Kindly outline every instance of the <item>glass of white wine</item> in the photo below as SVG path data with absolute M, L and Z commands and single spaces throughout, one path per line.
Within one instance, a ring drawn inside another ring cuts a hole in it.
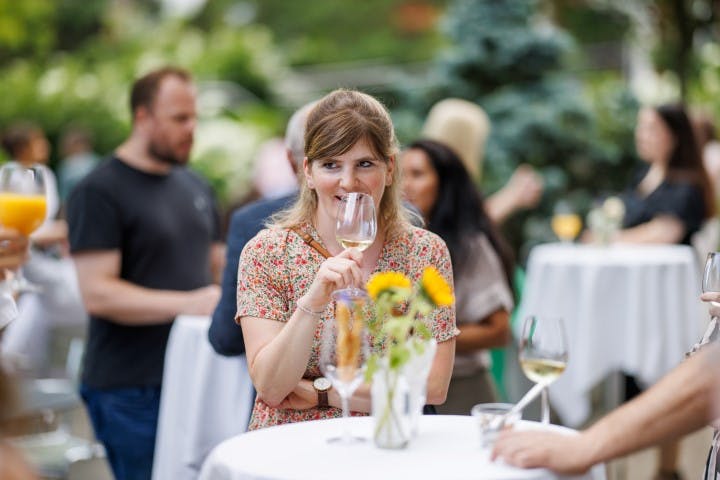
M 338 209 L 336 228 L 336 240 L 345 248 L 356 248 L 362 251 L 368 248 L 374 242 L 377 231 L 377 224 L 374 201 L 370 195 L 357 192 L 352 192 L 347 194 L 343 197 Z
M 550 420 L 550 416 L 547 386 L 554 382 L 564 371 L 567 365 L 568 357 L 567 339 L 564 324 L 561 317 L 550 317 L 528 316 L 524 322 L 520 344 L 519 359 L 521 367 L 525 375 L 532 381 L 546 386 L 542 392 L 542 410 L 541 417 L 543 423 L 548 424 Z

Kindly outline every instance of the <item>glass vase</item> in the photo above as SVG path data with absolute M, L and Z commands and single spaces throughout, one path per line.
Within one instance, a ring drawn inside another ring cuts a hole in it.
M 409 387 L 409 395 L 411 423 L 411 433 L 412 437 L 417 436 L 419 429 L 419 422 L 423 412 L 423 408 L 426 402 L 427 382 L 429 374 L 435 355 L 437 347 L 436 339 L 432 338 L 428 340 L 410 340 L 411 344 L 409 346 L 411 353 L 410 358 L 404 367 L 404 371 Z
M 383 364 L 373 375 L 371 390 L 372 406 L 372 415 L 374 420 L 373 437 L 375 445 L 380 448 L 391 449 L 401 449 L 407 446 L 411 436 L 410 388 L 403 369 L 392 369 Z

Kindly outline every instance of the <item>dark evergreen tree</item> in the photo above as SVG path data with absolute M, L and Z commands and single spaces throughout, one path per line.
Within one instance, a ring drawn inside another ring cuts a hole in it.
M 568 198 L 584 211 L 598 194 L 617 191 L 625 186 L 633 160 L 622 153 L 631 150 L 630 128 L 634 124 L 635 102 L 626 92 L 616 92 L 602 107 L 603 113 L 625 127 L 613 138 L 604 138 L 593 111 L 578 79 L 565 68 L 574 47 L 572 39 L 539 14 L 537 0 L 455 0 L 450 6 L 442 28 L 452 44 L 435 63 L 431 88 L 422 96 L 425 112 L 435 101 L 448 97 L 458 97 L 477 102 L 489 115 L 492 125 L 483 163 L 483 191 L 492 192 L 505 182 L 518 164 L 527 163 L 540 170 L 546 182 L 546 191 L 540 208 L 516 217 L 507 227 L 517 247 L 522 237 L 537 241 L 551 236 L 548 220 L 552 206 L 559 197 Z M 608 144 L 608 139 L 623 145 Z

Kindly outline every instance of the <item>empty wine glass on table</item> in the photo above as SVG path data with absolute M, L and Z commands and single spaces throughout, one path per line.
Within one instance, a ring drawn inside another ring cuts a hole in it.
M 561 201 L 556 204 L 553 212 L 553 216 L 551 220 L 551 226 L 555 234 L 562 242 L 567 243 L 572 242 L 578 235 L 582 228 L 582 221 L 580 216 L 567 201 Z
M 356 248 L 362 251 L 369 247 L 373 242 L 375 238 L 377 230 L 377 225 L 374 201 L 370 195 L 357 192 L 352 192 L 347 194 L 343 197 L 338 209 L 336 228 L 336 240 L 345 248 Z
M 362 383 L 365 374 L 366 362 L 369 347 L 365 317 L 365 309 L 369 298 L 364 291 L 356 288 L 347 288 L 333 292 L 332 297 L 334 304 L 334 318 L 324 323 L 320 351 L 319 367 L 325 377 L 329 379 L 341 398 L 343 418 L 349 419 L 349 398 Z M 347 422 L 345 422 L 343 436 L 330 438 L 327 442 L 349 445 L 365 441 L 364 438 L 352 436 Z
M 541 418 L 543 423 L 548 424 L 550 420 L 550 413 L 547 386 L 554 382 L 564 371 L 567 365 L 568 353 L 566 333 L 563 321 L 560 317 L 549 317 L 529 316 L 524 321 L 520 343 L 519 360 L 523 372 L 531 381 L 543 385 L 542 396 L 542 407 Z
M 16 230 L 27 237 L 40 227 L 45 220 L 47 208 L 46 191 L 46 180 L 43 168 L 39 166 L 24 167 L 17 163 L 11 162 L 0 167 L 0 223 L 3 227 Z M 33 291 L 39 291 L 40 287 L 29 282 L 22 274 L 22 269 L 19 269 L 11 279 L 4 282 L 2 288 L 13 293 Z

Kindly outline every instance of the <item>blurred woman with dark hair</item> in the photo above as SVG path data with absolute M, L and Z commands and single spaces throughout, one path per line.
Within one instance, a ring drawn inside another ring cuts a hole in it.
M 441 143 L 429 140 L 420 140 L 409 145 L 402 156 L 403 191 L 406 199 L 418 209 L 426 221 L 428 230 L 439 235 L 447 244 L 453 266 L 456 301 L 456 317 L 460 334 L 457 338 L 454 370 L 445 404 L 437 406 L 439 414 L 468 414 L 475 403 L 497 401 L 496 389 L 489 374 L 489 356 L 485 349 L 506 345 L 510 338 L 509 316 L 513 306 L 512 280 L 513 260 L 509 249 L 485 211 L 482 195 L 477 190 L 461 160 L 450 148 Z
M 684 108 L 679 105 L 665 105 L 653 108 L 647 107 L 640 110 L 635 135 L 636 148 L 639 157 L 649 165 L 642 167 L 631 188 L 622 195 L 626 210 L 623 225 L 615 240 L 627 243 L 668 243 L 689 244 L 691 235 L 698 231 L 704 220 L 715 214 L 713 189 L 704 167 L 691 125 Z

